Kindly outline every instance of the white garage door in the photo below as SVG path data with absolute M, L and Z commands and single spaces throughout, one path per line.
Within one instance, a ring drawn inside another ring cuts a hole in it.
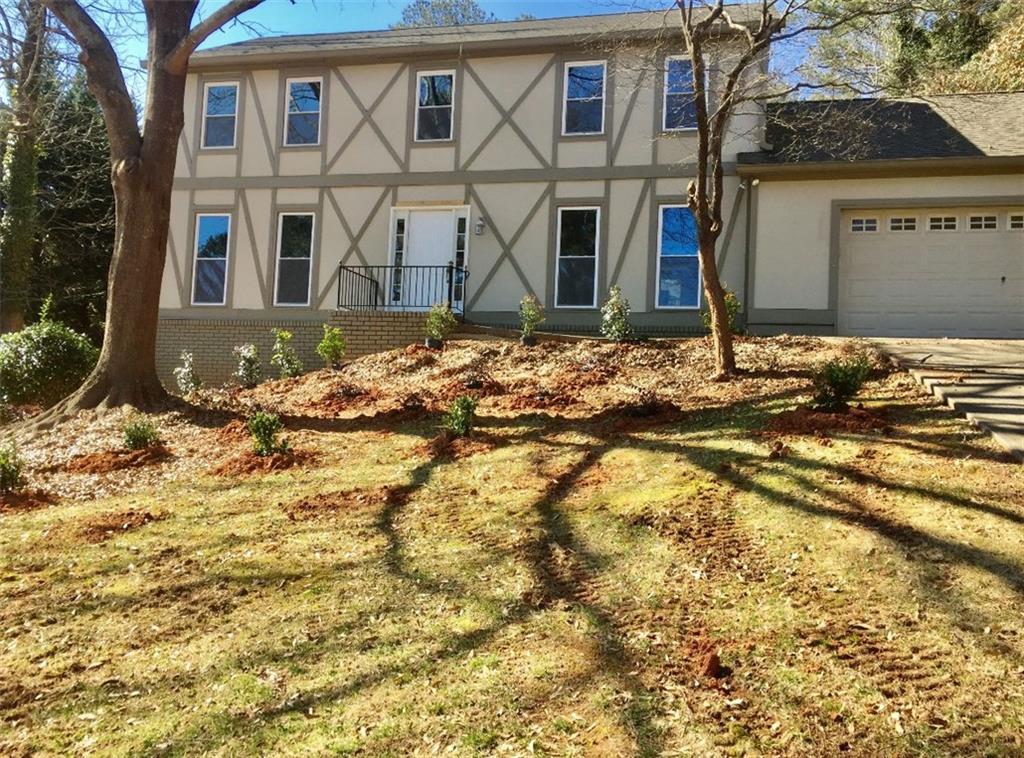
M 843 211 L 840 233 L 838 327 L 840 335 L 890 336 L 1024 338 L 1024 208 L 951 208 Z

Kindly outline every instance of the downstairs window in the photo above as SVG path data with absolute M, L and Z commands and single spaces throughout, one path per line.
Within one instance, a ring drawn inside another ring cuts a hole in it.
M 684 205 L 662 205 L 659 211 L 659 225 L 657 279 L 657 308 L 696 309 L 700 302 L 700 269 L 698 253 L 698 244 L 695 221 L 691 210 Z

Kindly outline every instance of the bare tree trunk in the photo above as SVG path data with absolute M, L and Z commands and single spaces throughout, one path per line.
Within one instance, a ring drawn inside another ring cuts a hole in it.
M 697 247 L 703 273 L 702 280 L 705 297 L 709 308 L 712 338 L 715 356 L 716 380 L 724 380 L 736 374 L 736 365 L 731 328 L 725 298 L 725 290 L 721 283 L 715 256 L 715 240 L 708 242 L 701 241 Z

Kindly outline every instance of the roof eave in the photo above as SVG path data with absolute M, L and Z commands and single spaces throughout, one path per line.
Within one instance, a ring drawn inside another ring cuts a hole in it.
M 816 161 L 781 163 L 739 163 L 735 169 L 740 176 L 764 180 L 806 180 L 840 178 L 908 177 L 976 174 L 1004 174 L 1021 172 L 1024 168 L 1024 155 L 1011 156 L 978 156 L 923 158 L 877 159 L 853 161 Z

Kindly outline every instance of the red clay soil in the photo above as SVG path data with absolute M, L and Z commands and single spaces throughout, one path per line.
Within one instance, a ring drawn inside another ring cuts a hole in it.
M 0 514 L 24 512 L 33 510 L 51 505 L 57 502 L 57 498 L 49 493 L 39 489 L 14 492 L 0 493 Z
M 849 408 L 843 412 L 828 412 L 806 407 L 802 407 L 780 413 L 772 418 L 768 425 L 768 431 L 779 434 L 816 435 L 820 436 L 832 432 L 863 433 L 881 432 L 886 435 L 893 431 L 882 411 L 870 410 L 859 406 Z
M 166 518 L 165 514 L 160 513 L 154 514 L 148 511 L 130 509 L 125 511 L 108 513 L 86 521 L 79 530 L 79 536 L 85 541 L 95 543 L 104 541 L 121 533 L 136 529 L 152 522 Z
M 70 473 L 101 474 L 128 468 L 133 468 L 161 463 L 171 457 L 170 451 L 162 444 L 136 450 L 128 450 L 122 449 L 105 451 L 78 456 L 67 463 L 64 469 Z
M 375 490 L 356 489 L 327 493 L 319 493 L 315 495 L 300 498 L 292 502 L 280 506 L 291 521 L 302 521 L 328 517 L 344 511 L 377 506 L 388 502 L 392 497 L 392 490 L 386 486 Z
M 308 462 L 316 457 L 313 453 L 305 451 L 296 451 L 280 452 L 267 456 L 259 456 L 251 449 L 230 457 L 210 469 L 209 473 L 219 476 L 239 476 L 285 470 Z
M 415 452 L 432 460 L 437 459 L 459 459 L 489 451 L 502 444 L 502 438 L 478 432 L 466 437 L 456 436 L 447 430 L 443 430 L 434 437 L 418 445 Z

